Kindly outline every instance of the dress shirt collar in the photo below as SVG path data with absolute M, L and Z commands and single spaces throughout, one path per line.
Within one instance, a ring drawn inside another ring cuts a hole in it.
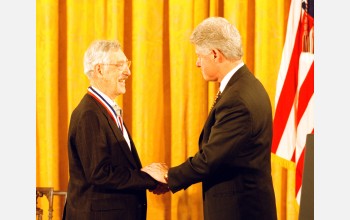
M 223 79 L 220 84 L 220 92 L 222 93 L 224 90 L 228 82 L 237 70 L 243 66 L 245 64 L 242 62 L 239 64 L 229 72 L 227 73 Z

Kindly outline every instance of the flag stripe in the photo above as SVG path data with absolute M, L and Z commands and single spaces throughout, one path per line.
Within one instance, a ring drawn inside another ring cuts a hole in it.
M 273 125 L 274 131 L 272 145 L 272 152 L 277 154 L 278 146 L 281 145 L 287 148 L 292 141 L 294 137 L 289 135 L 284 136 L 286 130 L 289 131 L 291 127 L 294 127 L 294 120 L 291 120 L 293 115 L 293 107 L 296 91 L 297 80 L 293 72 L 297 71 L 298 65 L 294 64 L 299 62 L 299 57 L 301 49 L 300 44 L 300 33 L 302 29 L 300 25 L 301 4 L 301 0 L 293 0 L 290 7 L 285 45 L 284 45 L 276 89 L 276 94 L 275 98 L 276 102 L 276 107 Z M 284 155 L 290 160 L 293 153 L 293 149 L 288 155 Z
M 296 145 L 296 151 L 297 149 L 296 156 L 296 162 L 298 162 L 300 153 L 301 151 L 304 147 L 306 142 L 306 138 L 307 134 L 310 134 L 314 128 L 314 119 L 313 114 L 314 110 L 314 106 L 313 104 L 314 100 L 313 96 L 312 96 L 308 104 L 307 108 L 306 108 L 302 117 L 297 128 Z
M 294 49 L 295 41 L 299 26 L 301 10 L 301 6 L 300 8 L 298 4 L 300 4 L 301 4 L 301 0 L 292 0 L 289 15 L 287 27 L 287 31 L 286 38 L 282 54 L 282 56 L 280 68 L 277 81 L 278 80 L 276 88 L 276 93 L 275 100 L 279 100 L 279 98 L 286 75 L 291 59 L 292 53 Z M 299 3 L 297 4 L 295 2 Z
M 297 118 L 296 116 L 297 121 L 297 125 L 299 125 L 300 120 L 303 115 L 308 104 L 310 99 L 314 92 L 314 64 L 313 61 L 307 75 L 304 80 L 301 87 L 300 86 L 299 95 L 298 105 Z
M 294 47 L 292 55 L 286 76 L 281 93 L 280 93 L 275 112 L 274 125 L 274 135 L 272 145 L 272 153 L 276 153 L 282 135 L 284 131 L 289 117 L 289 113 L 291 112 L 294 102 L 296 93 L 297 76 L 294 72 L 298 72 L 299 61 L 299 57 L 301 52 L 300 42 L 300 38 L 297 36 Z M 298 25 L 298 32 L 299 34 L 302 30 L 300 25 Z M 297 35 L 300 36 L 300 34 Z
M 302 0 L 292 0 L 289 14 L 287 32 L 285 44 L 283 50 L 280 68 L 278 75 L 275 100 L 276 100 L 273 129 L 272 153 L 296 163 L 295 190 L 295 195 L 298 203 L 300 204 L 300 193 L 302 186 L 302 177 L 304 165 L 304 159 L 306 139 L 306 135 L 314 131 L 314 120 L 313 116 L 314 108 L 314 65 L 313 42 L 313 27 L 314 23 L 313 18 L 302 10 Z M 304 0 L 303 5 L 306 6 L 309 2 Z M 311 36 L 309 35 L 312 28 Z
M 294 105 L 289 113 L 289 116 L 283 133 L 281 135 L 280 141 L 277 149 L 276 150 L 275 154 L 288 160 L 292 160 L 294 163 L 293 156 L 295 148 L 296 133 L 295 128 L 295 124 Z M 275 133 L 276 131 L 274 127 L 274 129 L 274 139 L 275 137 Z M 276 116 L 274 120 L 276 121 Z
M 314 122 L 313 119 L 313 105 L 314 83 L 314 55 L 308 52 L 302 52 L 300 55 L 298 75 L 299 78 L 298 83 L 298 99 L 296 115 L 296 123 L 297 129 L 295 153 L 296 169 L 296 181 L 295 190 L 297 202 L 300 204 L 300 194 L 302 186 L 303 173 L 304 167 L 304 158 L 306 139 L 307 134 L 313 131 Z M 304 13 L 303 18 L 307 18 L 308 30 L 310 30 L 313 26 L 313 21 L 314 20 L 310 21 L 311 17 Z M 303 24 L 305 24 L 304 21 L 303 19 Z M 309 38 L 304 38 L 307 40 Z

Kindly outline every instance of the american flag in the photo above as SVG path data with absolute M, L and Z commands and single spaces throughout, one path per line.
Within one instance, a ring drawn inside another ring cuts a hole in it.
M 302 176 L 304 164 L 304 152 L 307 134 L 314 133 L 314 36 L 314 0 L 292 0 L 290 7 L 287 30 L 277 82 L 275 101 L 276 99 L 274 122 L 273 127 L 274 131 L 273 133 L 272 152 L 278 156 L 296 163 L 296 173 L 295 194 L 298 204 L 300 204 L 300 199 L 302 183 Z

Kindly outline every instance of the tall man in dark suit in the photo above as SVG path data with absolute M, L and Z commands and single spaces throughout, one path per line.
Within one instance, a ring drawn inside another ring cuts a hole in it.
M 141 162 L 131 137 L 121 117 L 121 111 L 114 99 L 119 95 L 126 93 L 125 82 L 131 74 L 129 69 L 131 62 L 126 57 L 117 41 L 98 40 L 92 43 L 84 55 L 84 71 L 90 82 L 90 86 L 87 92 L 71 115 L 68 137 L 69 179 L 64 219 L 71 220 L 145 220 L 147 204 L 146 197 L 147 188 L 155 193 L 165 193 L 167 189 L 163 191 L 158 182 L 146 173 L 141 171 Z
M 219 82 L 220 86 L 219 96 L 209 114 L 199 138 L 199 151 L 182 164 L 169 169 L 161 164 L 154 163 L 142 169 L 156 179 L 167 184 L 173 193 L 186 188 L 195 183 L 202 182 L 204 219 L 209 220 L 277 220 L 275 198 L 271 174 L 272 113 L 269 97 L 263 86 L 242 61 L 243 54 L 240 34 L 237 29 L 224 18 L 212 17 L 206 19 L 195 28 L 190 39 L 195 46 L 198 57 L 196 65 L 201 68 L 204 80 Z

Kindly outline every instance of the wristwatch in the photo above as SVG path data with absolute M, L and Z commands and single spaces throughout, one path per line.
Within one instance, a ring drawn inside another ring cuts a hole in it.
M 166 172 L 164 176 L 165 181 L 168 182 L 168 172 Z

